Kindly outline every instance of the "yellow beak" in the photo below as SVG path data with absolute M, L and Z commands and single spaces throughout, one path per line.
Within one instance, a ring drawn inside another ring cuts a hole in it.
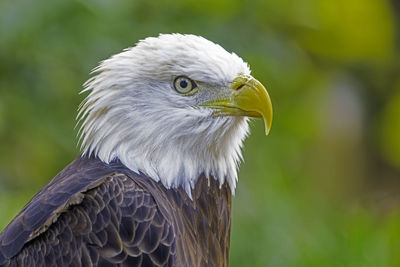
M 232 81 L 231 88 L 233 91 L 230 98 L 219 99 L 205 103 L 204 106 L 206 106 L 215 109 L 214 116 L 237 116 L 258 117 L 262 117 L 264 120 L 266 135 L 269 133 L 272 123 L 273 113 L 271 100 L 267 91 L 261 83 L 250 75 L 241 74 Z

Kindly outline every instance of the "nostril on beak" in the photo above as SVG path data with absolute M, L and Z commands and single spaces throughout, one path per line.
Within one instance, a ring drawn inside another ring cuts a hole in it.
M 234 89 L 237 90 L 237 91 L 241 89 L 245 84 L 240 84 L 239 86 Z

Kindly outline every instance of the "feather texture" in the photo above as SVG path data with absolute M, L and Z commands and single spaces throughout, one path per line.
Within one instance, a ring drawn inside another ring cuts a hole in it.
M 166 189 L 161 183 L 131 171 L 118 161 L 106 164 L 97 159 L 83 157 L 76 160 L 59 174 L 33 198 L 0 235 L 0 265 L 5 266 L 227 266 L 228 262 L 230 227 L 231 193 L 229 187 L 226 183 L 220 189 L 216 179 L 199 178 L 192 192 L 192 201 L 183 189 Z

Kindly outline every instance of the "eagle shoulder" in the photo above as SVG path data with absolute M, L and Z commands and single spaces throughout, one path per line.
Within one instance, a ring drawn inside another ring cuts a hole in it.
M 154 199 L 150 193 L 139 185 L 131 178 L 111 165 L 104 164 L 97 160 L 82 158 L 78 158 L 59 174 L 34 197 L 4 230 L 0 235 L 0 265 L 47 266 L 60 265 L 89 266 L 125 263 L 129 266 L 140 264 L 172 265 L 176 253 L 174 229 L 160 211 Z

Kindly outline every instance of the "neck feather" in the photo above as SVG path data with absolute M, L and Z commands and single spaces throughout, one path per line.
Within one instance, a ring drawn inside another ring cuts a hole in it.
M 123 107 L 115 108 L 102 108 L 100 104 L 95 107 L 91 107 L 85 117 L 81 128 L 82 148 L 83 155 L 94 155 L 107 164 L 117 158 L 127 167 L 133 171 L 143 173 L 155 180 L 160 182 L 167 188 L 183 187 L 189 196 L 198 179 L 202 174 L 209 179 L 213 177 L 219 181 L 220 187 L 226 181 L 229 185 L 233 194 L 235 189 L 237 180 L 237 166 L 241 159 L 241 147 L 244 139 L 248 133 L 248 118 L 231 117 L 211 118 L 210 111 L 198 109 L 178 110 L 153 110 L 146 112 L 146 108 L 142 109 L 132 109 L 128 112 Z

